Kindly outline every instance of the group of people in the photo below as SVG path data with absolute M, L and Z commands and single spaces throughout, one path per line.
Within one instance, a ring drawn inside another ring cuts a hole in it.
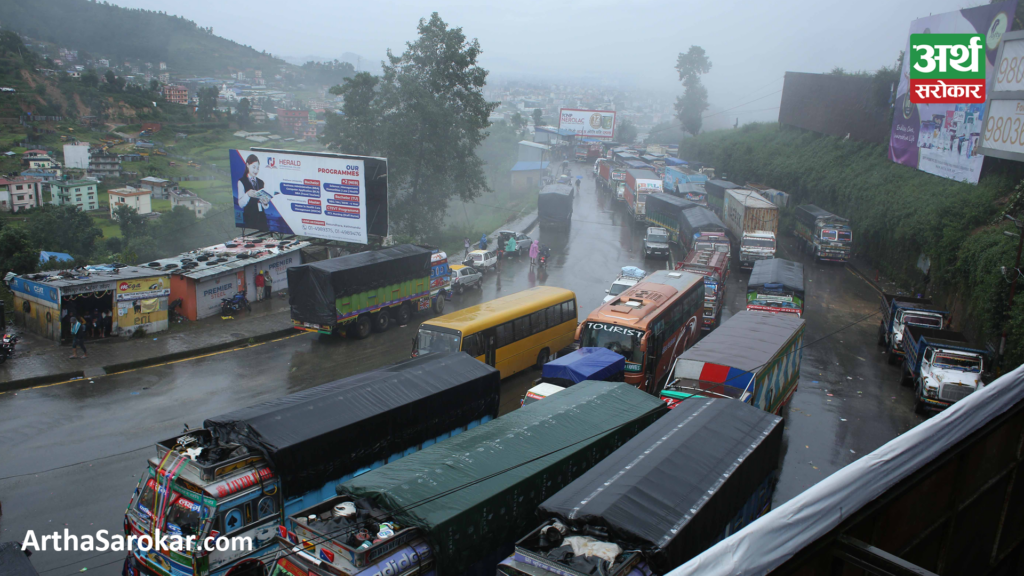
M 260 271 L 256 273 L 254 280 L 254 284 L 256 288 L 256 300 L 259 301 L 270 298 L 272 291 L 272 278 L 269 271 Z
M 72 341 L 72 354 L 71 359 L 86 358 L 87 354 L 85 343 L 86 338 L 98 339 L 111 336 L 113 321 L 112 311 L 95 309 L 91 313 L 87 312 L 82 316 L 66 311 L 70 318 L 69 329 Z M 80 349 L 83 356 L 77 355 Z
M 539 255 L 548 256 L 550 249 L 540 244 L 538 240 L 533 240 L 529 250 L 530 262 L 531 268 L 537 264 Z M 498 248 L 499 252 L 499 267 L 502 257 L 506 254 L 517 253 L 518 247 L 516 239 L 510 235 L 502 247 L 500 240 Z M 486 250 L 487 246 L 487 238 L 485 232 L 481 237 L 479 244 L 481 250 Z M 467 236 L 464 240 L 465 253 L 464 257 L 468 256 L 471 245 Z

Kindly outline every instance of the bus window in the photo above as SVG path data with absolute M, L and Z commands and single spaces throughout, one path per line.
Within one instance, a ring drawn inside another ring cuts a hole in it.
M 417 348 L 419 354 L 425 354 L 431 352 L 458 352 L 460 347 L 460 337 L 456 334 L 436 331 L 421 327 L 418 333 Z
M 532 313 L 530 318 L 531 330 L 531 334 L 536 334 L 544 330 L 545 330 L 545 321 L 544 310 Z
M 502 347 L 514 342 L 513 331 L 513 326 L 511 322 L 506 323 L 496 327 L 498 344 L 498 347 Z
M 548 308 L 546 310 L 547 323 L 548 327 L 553 327 L 557 325 L 562 323 L 561 318 L 560 305 L 556 305 Z
M 480 334 L 473 334 L 464 338 L 463 343 L 463 351 L 473 357 L 480 356 L 484 354 L 482 343 L 482 339 Z
M 514 320 L 514 342 L 525 338 L 529 336 L 529 318 L 524 316 L 524 317 Z

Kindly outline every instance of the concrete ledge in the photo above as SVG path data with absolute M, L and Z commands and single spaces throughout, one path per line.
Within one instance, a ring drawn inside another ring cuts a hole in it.
M 221 343 L 143 359 L 121 363 L 103 366 L 104 372 L 109 375 L 185 359 L 234 348 L 240 348 L 249 345 L 250 341 L 260 343 L 286 336 L 301 333 L 295 329 L 290 327 L 267 333 L 228 341 Z
M 12 380 L 5 382 L 0 382 L 0 392 L 8 392 L 21 390 L 37 386 L 56 383 L 79 378 L 84 378 L 85 375 L 83 371 L 74 371 L 70 372 L 51 374 Z

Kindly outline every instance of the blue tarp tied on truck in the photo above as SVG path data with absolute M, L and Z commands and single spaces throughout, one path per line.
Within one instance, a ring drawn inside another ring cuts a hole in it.
M 564 381 L 568 386 L 586 380 L 607 380 L 624 372 L 625 358 L 621 355 L 603 347 L 585 347 L 545 364 L 542 370 L 542 379 L 546 382 L 561 385 Z

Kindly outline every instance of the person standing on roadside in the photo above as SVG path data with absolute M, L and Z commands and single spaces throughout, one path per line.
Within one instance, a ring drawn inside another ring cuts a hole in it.
M 73 359 L 78 359 L 78 348 L 81 348 L 83 354 L 81 358 L 87 358 L 87 353 L 85 345 L 85 334 L 86 328 L 84 323 L 77 317 L 73 317 L 71 322 L 72 344 L 73 355 L 68 358 Z
M 530 259 L 530 267 L 533 268 L 536 263 L 539 252 L 539 241 L 534 240 L 531 246 L 529 251 Z
M 265 298 L 270 299 L 272 292 L 272 279 L 271 275 L 269 271 L 264 271 L 265 281 Z
M 260 301 L 264 298 L 265 278 L 262 271 L 258 271 L 255 276 L 254 280 L 254 284 L 256 288 L 256 300 Z
M 464 241 L 465 246 L 464 259 L 468 257 L 468 253 L 470 249 L 470 242 L 467 236 L 466 238 L 465 236 Z
M 486 250 L 487 246 L 487 242 L 486 233 L 482 233 L 480 241 L 480 249 L 482 250 Z

